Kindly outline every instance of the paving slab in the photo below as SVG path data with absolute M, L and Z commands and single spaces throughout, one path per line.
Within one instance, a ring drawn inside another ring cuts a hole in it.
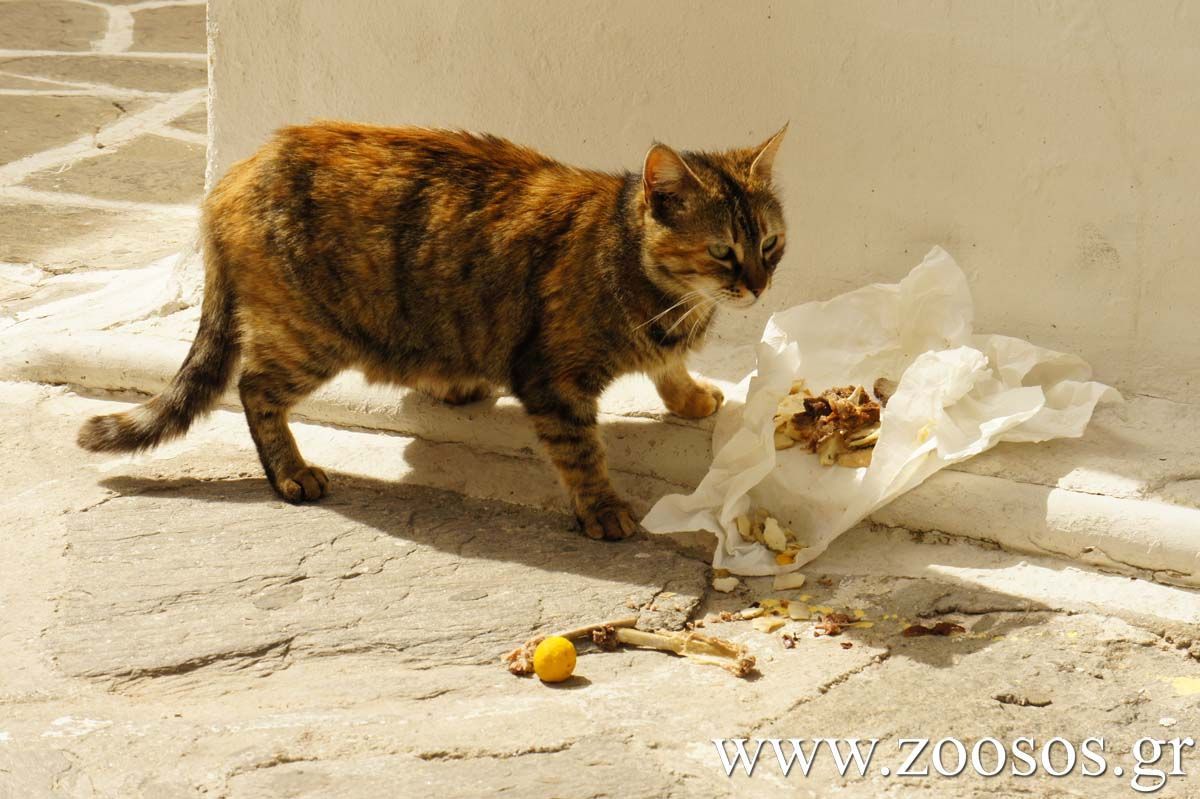
M 579 617 L 603 619 L 628 614 L 628 604 L 647 605 L 662 589 L 695 594 L 704 585 L 706 565 L 674 556 L 662 542 L 645 542 L 614 557 L 613 546 L 581 539 L 564 516 L 466 500 L 455 494 L 338 476 L 337 496 L 317 507 L 289 507 L 266 494 L 258 477 L 211 481 L 144 479 L 120 475 L 104 482 L 116 495 L 67 522 L 69 582 L 92 589 L 69 596 L 60 607 L 62 625 L 52 634 L 55 661 L 68 673 L 122 685 L 162 675 L 205 669 L 218 673 L 281 667 L 290 659 L 377 652 L 416 669 L 451 663 L 495 664 L 501 653 L 536 630 L 570 627 Z M 214 526 L 223 509 L 235 517 Z
M 206 30 L 206 7 L 202 4 L 143 9 L 133 12 L 134 24 L 132 51 L 191 52 L 204 53 L 207 45 Z
M 0 70 L 24 75 L 99 85 L 158 92 L 175 92 L 207 85 L 207 69 L 204 62 L 190 59 L 153 59 L 111 55 L 54 56 L 24 56 L 0 59 Z
M 141 107 L 136 101 L 126 101 L 119 104 L 107 99 L 83 96 L 63 96 L 32 95 L 28 96 L 7 96 L 3 98 L 4 113 L 0 115 L 0 164 L 11 162 L 94 133 L 100 128 L 116 121 L 130 111 Z
M 22 185 L 39 190 L 77 194 L 108 199 L 167 204 L 185 204 L 200 203 L 204 189 L 205 146 L 151 134 L 138 137 L 118 148 L 106 150 L 101 155 L 76 162 L 67 170 L 53 169 L 31 175 Z
M 195 133 L 204 134 L 207 132 L 207 109 L 204 104 L 200 104 L 194 109 L 174 120 L 171 124 L 173 127 Z
M 158 214 L 148 210 L 135 214 L 101 209 L 0 202 L 0 211 L 5 223 L 0 229 L 0 262 L 31 264 L 50 272 L 70 272 L 85 268 L 128 268 L 181 249 L 195 237 L 196 223 L 194 217 L 175 214 Z M 154 230 L 154 241 L 147 241 L 147 225 Z M 30 305 L 52 298 L 44 295 Z M 15 312 L 18 308 L 6 306 L 6 311 Z
M 50 91 L 56 88 L 62 89 L 67 87 L 62 84 L 19 77 L 8 75 L 0 74 L 0 88 L 7 89 L 25 89 L 45 91 Z
M 92 42 L 104 38 L 108 23 L 108 15 L 102 8 L 66 0 L 9 0 L 0 4 L 0 49 L 65 50 L 88 50 Z
M 0 263 L 0 302 L 8 304 L 28 299 L 37 292 L 39 284 L 48 277 L 48 273 L 36 267 L 26 264 L 10 264 Z

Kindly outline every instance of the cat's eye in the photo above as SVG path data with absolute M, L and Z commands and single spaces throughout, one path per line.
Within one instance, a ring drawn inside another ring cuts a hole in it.
M 714 244 L 707 247 L 709 255 L 718 260 L 728 260 L 732 254 L 732 250 L 729 246 L 720 244 Z
M 765 253 L 773 249 L 777 243 L 778 239 L 777 235 L 770 236 L 762 242 L 762 251 Z

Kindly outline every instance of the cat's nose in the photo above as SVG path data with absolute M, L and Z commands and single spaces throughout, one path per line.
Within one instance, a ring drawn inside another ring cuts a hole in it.
M 769 282 L 769 275 L 764 271 L 760 269 L 747 270 L 744 279 L 745 288 L 753 294 L 755 298 L 759 297 L 766 288 Z

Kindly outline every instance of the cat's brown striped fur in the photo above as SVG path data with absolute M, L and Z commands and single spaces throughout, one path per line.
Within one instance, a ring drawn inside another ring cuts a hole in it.
M 286 424 L 292 405 L 343 369 L 357 367 L 371 379 L 418 387 L 450 402 L 470 402 L 505 387 L 523 402 L 571 497 L 582 528 L 590 537 L 623 538 L 637 529 L 636 521 L 610 484 L 596 424 L 598 396 L 616 376 L 635 371 L 651 375 L 669 411 L 692 419 L 714 413 L 723 399 L 719 389 L 691 378 L 683 363 L 688 350 L 701 344 L 718 301 L 749 304 L 766 288 L 785 247 L 782 210 L 771 184 L 771 164 L 784 131 L 757 147 L 718 153 L 680 153 L 655 144 L 640 173 L 610 174 L 574 168 L 496 137 L 413 128 L 388 128 L 331 122 L 284 129 L 255 155 L 233 166 L 205 201 L 203 222 L 206 281 L 199 335 L 168 390 L 130 412 L 91 418 L 79 433 L 80 446 L 97 451 L 138 451 L 185 432 L 192 419 L 210 408 L 231 378 L 240 353 L 239 392 L 263 466 L 274 487 L 289 501 L 318 499 L 328 488 L 325 473 L 304 461 Z

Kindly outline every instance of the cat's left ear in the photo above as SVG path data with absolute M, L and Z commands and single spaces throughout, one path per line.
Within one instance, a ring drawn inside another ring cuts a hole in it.
M 782 128 L 757 148 L 753 152 L 749 174 L 750 178 L 765 181 L 769 180 L 772 172 L 774 159 L 780 145 L 788 129 L 788 122 Z
M 655 194 L 681 195 L 689 189 L 699 186 L 699 180 L 688 166 L 681 155 L 666 145 L 657 142 L 651 148 L 645 158 L 642 177 L 645 197 L 648 203 Z

